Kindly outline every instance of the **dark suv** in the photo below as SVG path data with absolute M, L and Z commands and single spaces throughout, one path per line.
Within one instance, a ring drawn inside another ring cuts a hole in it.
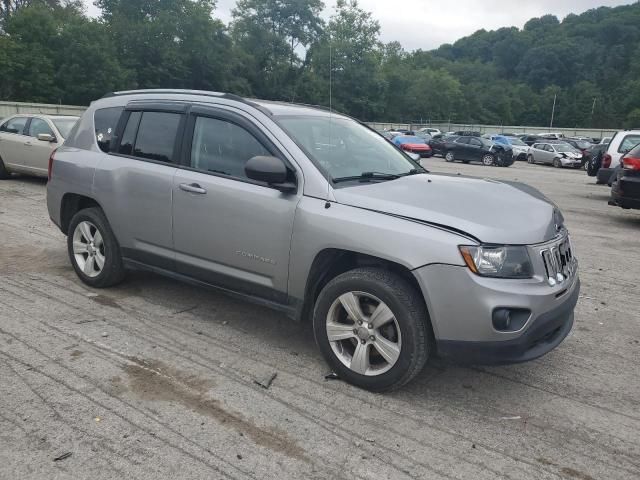
M 472 161 L 479 161 L 486 166 L 495 166 L 508 167 L 514 163 L 512 147 L 505 144 L 497 143 L 481 137 L 471 136 L 460 136 L 445 144 L 445 158 L 447 162 L 461 161 L 464 163 L 468 163 Z

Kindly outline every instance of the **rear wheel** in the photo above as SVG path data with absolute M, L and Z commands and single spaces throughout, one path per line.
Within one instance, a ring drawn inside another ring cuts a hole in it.
M 428 322 L 428 315 L 422 297 L 411 285 L 398 275 L 385 270 L 374 268 L 362 268 L 347 272 L 335 278 L 324 287 L 316 301 L 313 320 L 316 341 L 326 361 L 339 376 L 351 384 L 372 391 L 389 391 L 400 387 L 408 382 L 421 371 L 429 356 L 431 343 L 431 332 Z
M 11 174 L 6 168 L 1 158 L 0 159 L 0 180 L 10 178 Z
M 104 214 L 100 208 L 88 208 L 80 211 L 72 218 L 67 239 L 69 257 L 78 277 L 86 284 L 92 287 L 101 288 L 112 286 L 122 281 L 125 275 L 125 271 L 122 260 L 120 248 Z
M 454 162 L 455 160 L 455 156 L 453 152 L 452 151 L 448 151 L 445 156 L 445 160 L 448 162 Z
M 483 154 L 482 161 L 483 165 L 488 166 L 493 166 L 495 163 L 495 158 L 493 155 L 489 154 L 485 154 L 484 156 Z

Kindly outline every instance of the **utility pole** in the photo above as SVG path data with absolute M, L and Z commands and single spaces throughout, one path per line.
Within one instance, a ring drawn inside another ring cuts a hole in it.
M 592 109 L 591 113 L 590 126 L 593 127 L 593 119 L 596 105 L 597 97 L 594 97 L 593 102 Z
M 550 131 L 553 127 L 553 124 L 555 112 L 555 108 L 556 104 L 557 94 L 554 94 L 554 98 L 551 116 L 550 127 Z

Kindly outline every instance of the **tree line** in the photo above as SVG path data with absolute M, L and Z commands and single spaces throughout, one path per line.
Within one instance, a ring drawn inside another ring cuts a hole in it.
M 363 120 L 395 122 L 442 121 L 512 125 L 548 125 L 555 96 L 556 104 L 555 126 L 609 128 L 640 125 L 640 3 L 612 8 L 602 7 L 560 20 L 552 15 L 532 19 L 522 28 L 503 28 L 493 31 L 482 30 L 434 50 L 405 51 L 398 42 L 382 43 L 379 23 L 354 0 L 338 0 L 330 18 L 325 22 L 320 15 L 325 6 L 321 0 L 238 0 L 228 26 L 215 16 L 215 0 L 95 0 L 102 13 L 98 19 L 86 16 L 80 0 L 0 0 L 0 100 L 8 100 L 85 105 L 110 91 L 139 88 L 182 88 L 230 92 L 245 96 L 329 106 Z

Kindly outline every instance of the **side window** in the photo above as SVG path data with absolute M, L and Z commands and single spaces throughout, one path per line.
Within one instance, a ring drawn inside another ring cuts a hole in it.
M 462 144 L 468 144 L 469 142 L 469 137 L 459 137 L 455 142 L 455 143 Z
M 228 121 L 204 117 L 200 117 L 196 119 L 191 152 L 191 159 L 190 166 L 200 170 L 223 174 L 240 178 L 247 178 L 244 169 L 246 163 L 251 157 L 271 154 L 253 135 L 243 128 Z
M 96 140 L 100 149 L 104 152 L 108 152 L 110 148 L 110 142 L 124 107 L 113 107 L 96 110 L 94 114 L 94 125 Z
M 175 142 L 180 122 L 182 115 L 173 113 L 155 112 L 143 112 L 140 122 L 133 151 L 133 156 L 163 162 L 172 162 Z
M 469 141 L 469 144 L 473 146 L 481 147 L 482 146 L 482 142 L 479 140 L 475 138 L 471 138 Z
M 123 133 L 119 148 L 118 153 L 126 155 L 133 155 L 133 149 L 135 141 L 136 135 L 142 114 L 141 112 L 134 112 L 130 114 L 127 124 Z
M 618 153 L 628 152 L 630 150 L 640 143 L 640 135 L 626 135 L 623 139 L 618 149 Z
M 16 117 L 11 119 L 6 122 L 0 127 L 0 131 L 8 133 L 23 134 L 27 121 L 27 117 Z
M 46 121 L 42 119 L 38 118 L 32 118 L 28 131 L 28 135 L 32 137 L 36 137 L 40 134 L 47 134 L 55 136 L 52 130 Z

